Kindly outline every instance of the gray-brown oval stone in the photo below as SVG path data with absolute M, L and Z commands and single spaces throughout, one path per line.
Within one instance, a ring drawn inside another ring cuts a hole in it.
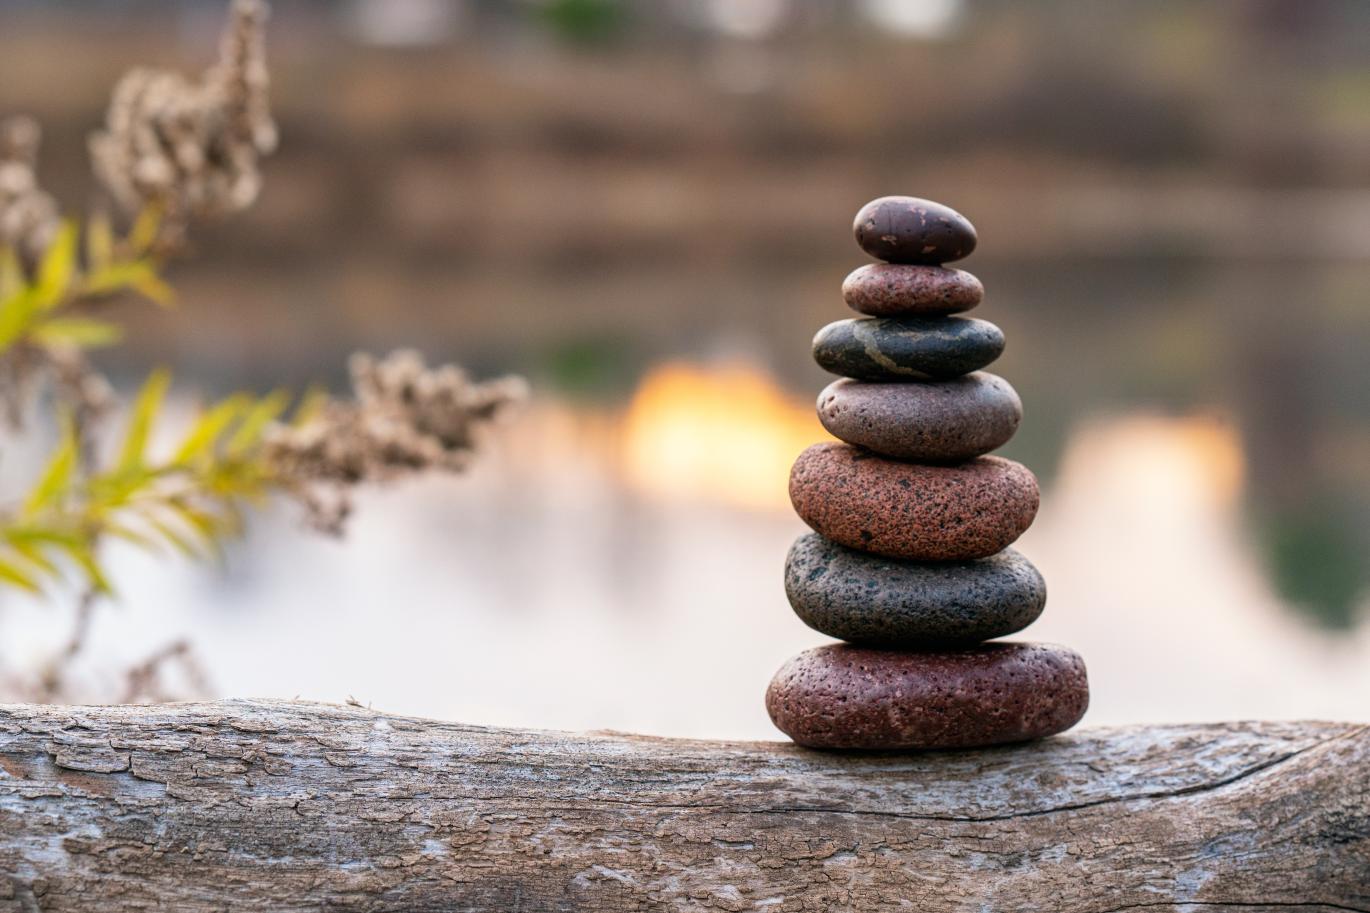
M 827 386 L 818 397 L 817 409 L 821 424 L 837 438 L 894 459 L 921 462 L 961 462 L 987 453 L 1005 444 L 1015 433 L 1022 418 L 1022 404 L 1013 388 L 1002 378 L 984 371 L 949 380 L 896 383 L 872 383 L 843 378 Z

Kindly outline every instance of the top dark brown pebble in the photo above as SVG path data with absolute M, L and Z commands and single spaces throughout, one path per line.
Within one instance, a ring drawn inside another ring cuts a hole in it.
M 766 693 L 766 707 L 775 725 L 801 746 L 830 749 L 903 750 L 974 748 L 1041 738 L 1064 731 L 1082 719 L 1090 699 L 1084 661 L 1070 649 L 1048 644 L 997 642 L 959 650 L 939 652 L 903 652 L 838 644 L 811 649 L 791 659 L 777 672 Z
M 989 556 L 1010 545 L 1032 524 L 1040 501 L 1036 477 L 1020 463 L 988 455 L 961 464 L 942 466 L 921 465 L 886 459 L 847 444 L 832 442 L 813 445 L 800 454 L 791 471 L 789 493 L 796 512 L 815 532 L 840 545 L 888 557 L 925 561 L 967 560 Z
M 845 303 L 855 311 L 877 317 L 920 316 L 939 316 L 971 310 L 983 300 L 984 287 L 977 277 L 966 271 L 947 267 L 884 263 L 863 265 L 851 272 L 843 282 L 842 293 Z
M 914 264 L 939 264 L 964 258 L 974 250 L 977 242 L 976 230 L 965 217 L 951 208 L 933 201 L 908 196 L 889 196 L 876 199 L 862 207 L 855 217 L 853 228 L 857 243 L 871 256 L 889 263 Z

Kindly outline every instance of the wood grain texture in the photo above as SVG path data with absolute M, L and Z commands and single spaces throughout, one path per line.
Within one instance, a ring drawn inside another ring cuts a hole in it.
M 237 701 L 140 707 L 0 706 L 0 911 L 252 910 L 417 911 L 915 911 L 1070 911 L 1074 913 L 1230 909 L 1370 911 L 1370 727 L 1335 723 L 1257 723 L 1088 729 L 1039 743 L 981 751 L 903 756 L 850 756 L 810 752 L 780 743 L 695 742 L 610 734 L 573 734 L 485 729 L 324 705 Z

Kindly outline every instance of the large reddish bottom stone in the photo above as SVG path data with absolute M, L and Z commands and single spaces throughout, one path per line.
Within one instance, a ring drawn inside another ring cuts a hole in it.
M 778 671 L 767 690 L 766 705 L 774 724 L 799 745 L 817 748 L 891 750 L 981 747 L 1044 737 L 1064 731 L 1080 720 L 1088 705 L 1088 684 L 1083 659 L 1067 648 L 1046 644 L 999 642 L 953 651 L 911 653 L 838 644 L 811 649 L 791 659 Z

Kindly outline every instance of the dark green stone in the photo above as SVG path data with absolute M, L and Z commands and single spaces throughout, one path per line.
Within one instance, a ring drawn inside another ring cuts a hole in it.
M 928 563 L 886 558 L 849 549 L 811 533 L 796 540 L 787 558 L 785 574 L 786 593 L 796 614 L 809 626 L 832 637 L 863 644 L 911 648 L 973 643 L 1017 632 L 1033 622 L 1045 607 L 1046 589 L 1042 576 L 1028 560 L 1011 548 L 979 560 Z
M 816 362 L 827 371 L 854 379 L 875 381 L 948 379 L 964 375 L 989 365 L 1002 353 L 1005 343 L 1003 333 L 997 326 L 984 320 L 952 316 L 925 318 L 869 318 L 841 320 L 827 325 L 813 339 L 813 352 Z

